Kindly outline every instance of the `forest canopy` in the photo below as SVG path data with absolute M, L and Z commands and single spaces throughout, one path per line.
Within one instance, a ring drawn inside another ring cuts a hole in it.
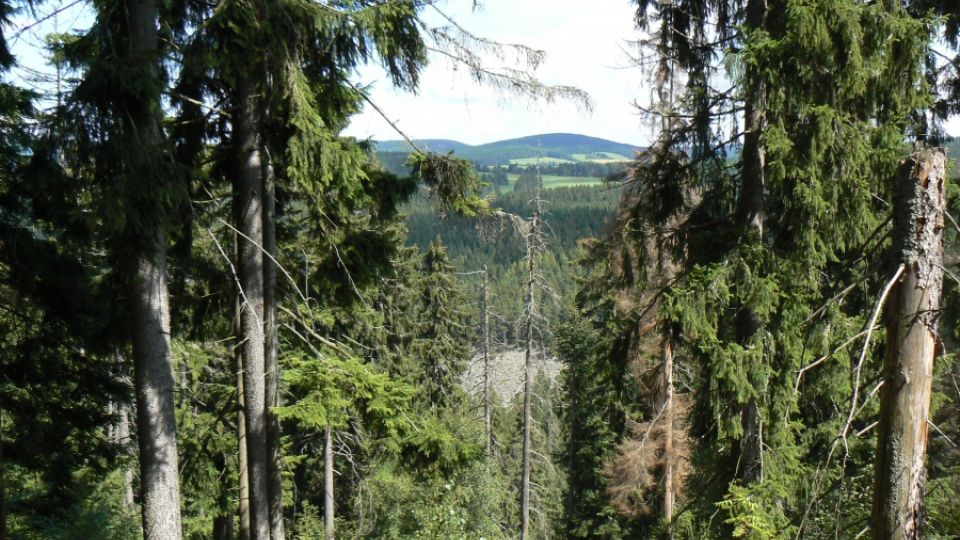
M 628 110 L 643 146 L 571 133 L 545 133 L 475 145 L 408 132 L 357 73 L 377 65 L 392 90 L 423 100 L 436 80 L 426 75 L 439 58 L 503 100 L 527 104 L 573 103 L 571 116 L 588 114 L 597 104 L 575 81 L 542 81 L 537 72 L 550 52 L 472 32 L 449 11 L 454 0 L 32 1 L 0 0 L 0 534 L 0 539 L 282 540 L 288 538 L 478 539 L 787 538 L 947 539 L 960 537 L 960 390 L 956 164 L 948 128 L 960 112 L 960 8 L 953 0 L 634 0 L 626 15 L 635 34 L 623 54 L 646 81 Z M 347 134 L 363 113 L 380 116 L 391 136 L 377 141 Z M 41 28 L 45 35 L 26 52 L 22 39 Z

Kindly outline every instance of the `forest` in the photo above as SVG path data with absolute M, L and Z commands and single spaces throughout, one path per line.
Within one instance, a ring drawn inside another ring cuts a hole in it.
M 592 97 L 575 85 L 544 82 L 535 73 L 546 51 L 473 33 L 446 10 L 458 0 L 74 0 L 0 0 L 0 540 L 560 539 L 960 539 L 960 235 L 956 151 L 947 127 L 960 113 L 960 4 L 952 0 L 632 0 L 633 66 L 647 81 L 631 106 L 655 134 L 650 145 L 618 160 L 632 146 L 602 147 L 600 139 L 555 133 L 474 146 L 407 133 L 354 76 L 365 65 L 380 65 L 397 91 L 424 92 L 430 58 L 442 57 L 503 99 L 593 107 Z M 77 8 L 83 29 L 46 32 L 40 57 L 17 52 L 22 34 Z M 388 145 L 344 133 L 363 110 L 380 113 L 398 139 Z M 490 69 L 490 57 L 515 61 L 509 68 Z

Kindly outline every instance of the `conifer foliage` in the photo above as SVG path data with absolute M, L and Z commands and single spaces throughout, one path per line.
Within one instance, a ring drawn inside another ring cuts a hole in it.
M 621 401 L 627 421 L 640 429 L 610 422 L 619 451 L 604 456 L 607 478 L 598 477 L 621 514 L 651 533 L 685 537 L 711 530 L 748 538 L 816 537 L 850 529 L 869 520 L 872 441 L 881 361 L 870 314 L 890 277 L 886 261 L 892 208 L 902 195 L 892 188 L 899 161 L 910 153 L 910 139 L 927 136 L 916 120 L 931 103 L 923 65 L 931 43 L 933 23 L 899 3 L 782 1 L 638 3 L 638 25 L 650 34 L 640 58 L 654 82 L 654 105 L 642 110 L 659 121 L 658 143 L 640 156 L 623 180 L 634 184 L 625 193 L 618 219 L 588 258 L 594 273 L 582 292 L 581 306 L 597 328 L 606 328 L 611 306 L 635 369 L 622 375 L 639 383 L 639 404 Z M 649 384 L 651 363 L 668 364 L 683 366 L 673 383 Z M 675 515 L 668 497 L 655 498 L 661 490 L 673 491 L 683 511 Z M 658 427 L 671 402 L 680 418 Z M 606 354 L 610 366 L 624 361 L 615 351 Z M 699 486 L 696 495 L 683 493 L 685 483 Z M 830 514 L 832 505 L 847 505 L 844 514 Z M 684 430 L 700 447 L 686 447 Z M 573 504 L 568 516 L 583 511 Z
M 358 68 L 377 62 L 395 88 L 417 92 L 430 54 L 449 59 L 479 82 L 526 99 L 590 101 L 575 87 L 545 85 L 531 75 L 545 53 L 522 45 L 499 44 L 469 32 L 431 0 L 101 0 L 68 4 L 0 0 L 0 538 L 283 540 L 287 538 L 783 538 L 957 538 L 960 471 L 957 375 L 956 190 L 944 152 L 943 122 L 960 111 L 959 10 L 949 0 L 637 0 L 638 66 L 648 75 L 651 103 L 637 105 L 656 128 L 653 143 L 605 188 L 543 189 L 540 167 L 498 164 L 487 186 L 469 161 L 423 147 L 393 125 L 412 148 L 401 177 L 383 169 L 372 144 L 342 134 L 364 107 L 390 118 L 356 80 Z M 12 46 L 31 25 L 9 34 L 15 13 L 44 23 L 74 8 L 90 19 L 81 29 L 45 37 L 55 79 L 17 80 Z M 515 58 L 518 66 L 490 68 L 487 59 Z M 514 232 L 488 243 L 495 225 Z M 501 381 L 512 356 L 517 380 Z M 482 363 L 482 391 L 470 386 Z

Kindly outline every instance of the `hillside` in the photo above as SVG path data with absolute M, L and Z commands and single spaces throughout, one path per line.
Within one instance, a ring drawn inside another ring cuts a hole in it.
M 480 145 L 470 145 L 449 139 L 423 139 L 415 142 L 437 152 L 448 152 L 452 150 L 457 156 L 477 163 L 481 166 L 515 164 L 529 164 L 535 161 L 539 153 L 543 162 L 548 163 L 598 162 L 602 163 L 625 161 L 632 159 L 639 146 L 578 134 L 550 133 L 492 142 Z M 412 149 L 406 141 L 377 141 L 376 146 L 378 153 L 407 153 Z

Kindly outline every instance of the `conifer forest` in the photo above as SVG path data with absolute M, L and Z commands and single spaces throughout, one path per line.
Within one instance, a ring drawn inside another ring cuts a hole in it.
M 508 1 L 529 38 L 552 33 L 585 49 L 617 24 L 628 28 L 620 70 L 640 80 L 620 115 L 638 145 L 532 127 L 523 137 L 482 144 L 425 138 L 440 134 L 474 142 L 517 119 L 478 116 L 458 134 L 406 119 L 380 92 L 465 108 L 431 73 L 453 73 L 510 107 L 567 107 L 550 118 L 615 138 L 598 111 L 612 101 L 585 89 L 582 59 L 570 58 L 561 78 L 540 72 L 552 51 L 466 22 L 492 0 L 0 0 L 0 540 L 595 539 L 899 540 L 960 539 L 960 182 L 960 123 L 960 3 L 956 0 L 557 0 L 541 9 L 579 9 L 581 28 L 554 27 L 524 11 L 529 0 Z M 387 136 L 358 136 L 362 114 L 382 121 Z M 622 18 L 596 18 L 616 3 Z M 366 73 L 381 73 L 376 89 Z

